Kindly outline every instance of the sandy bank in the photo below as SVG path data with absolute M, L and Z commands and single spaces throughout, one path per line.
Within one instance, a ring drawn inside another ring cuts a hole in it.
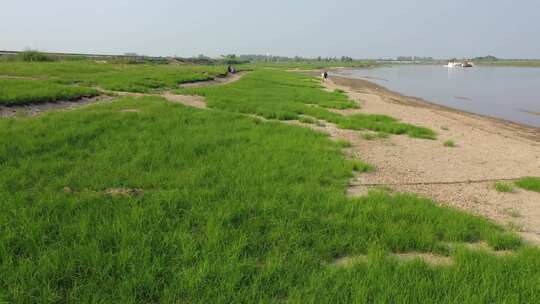
M 423 140 L 410 138 L 406 136 L 392 136 L 387 139 L 365 140 L 356 132 L 329 127 L 327 131 L 335 137 L 345 138 L 352 142 L 353 146 L 347 153 L 374 165 L 377 169 L 372 173 L 360 175 L 354 182 L 348 192 L 352 195 L 363 195 L 372 187 L 383 186 L 402 192 L 413 192 L 432 198 L 440 203 L 463 209 L 489 218 L 503 224 L 507 224 L 521 233 L 526 238 L 540 245 L 540 194 L 516 189 L 515 193 L 499 193 L 494 188 L 495 181 L 516 179 L 525 176 L 540 176 L 540 129 L 521 125 L 511 122 L 465 112 L 430 103 L 418 98 L 404 96 L 367 81 L 333 76 L 332 80 L 324 84 L 328 90 L 341 89 L 347 92 L 350 98 L 361 105 L 361 109 L 350 109 L 337 111 L 345 115 L 351 115 L 356 113 L 385 114 L 413 124 L 430 128 L 438 133 L 438 140 Z M 448 140 L 456 142 L 456 148 L 446 147 L 443 143 Z

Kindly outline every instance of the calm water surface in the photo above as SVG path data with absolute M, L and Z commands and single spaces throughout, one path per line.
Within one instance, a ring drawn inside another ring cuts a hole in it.
M 456 68 L 450 69 L 443 66 L 407 65 L 389 66 L 371 69 L 347 70 L 338 74 L 346 77 L 367 79 L 391 90 L 396 91 L 404 95 L 420 97 L 428 101 L 471 112 L 505 119 L 524 124 L 540 127 L 540 68 L 492 67 Z

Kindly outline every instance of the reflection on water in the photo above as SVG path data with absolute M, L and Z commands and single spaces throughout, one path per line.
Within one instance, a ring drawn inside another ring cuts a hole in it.
M 429 65 L 399 65 L 370 69 L 348 70 L 340 72 L 340 75 L 355 78 L 364 78 L 405 95 L 420 97 L 426 100 L 459 109 L 509 120 L 534 126 L 540 127 L 540 73 L 540 68 L 501 67 L 450 68 Z

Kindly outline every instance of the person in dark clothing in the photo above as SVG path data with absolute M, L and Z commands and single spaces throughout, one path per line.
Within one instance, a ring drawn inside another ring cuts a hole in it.
M 329 75 L 327 71 L 323 71 L 325 72 L 322 74 L 322 77 L 324 82 L 327 81 Z

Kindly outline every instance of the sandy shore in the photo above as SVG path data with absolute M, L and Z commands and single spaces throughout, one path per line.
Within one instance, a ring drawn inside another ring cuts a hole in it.
M 330 125 L 324 130 L 333 136 L 349 140 L 354 146 L 347 151 L 351 157 L 356 157 L 374 165 L 376 169 L 373 173 L 363 174 L 354 180 L 349 191 L 350 195 L 364 195 L 371 187 L 384 186 L 399 192 L 412 192 L 429 197 L 443 204 L 466 210 L 489 218 L 495 221 L 509 226 L 517 231 L 525 238 L 540 245 L 540 193 L 516 189 L 514 193 L 502 193 L 495 190 L 494 185 L 496 181 L 511 180 L 526 176 L 540 176 L 540 129 L 529 127 L 506 121 L 465 112 L 430 103 L 418 98 L 404 96 L 367 81 L 333 76 L 325 85 L 328 90 L 341 89 L 347 92 L 350 98 L 360 104 L 361 108 L 336 111 L 346 115 L 358 113 L 385 114 L 416 125 L 430 128 L 438 133 L 438 140 L 427 140 L 415 139 L 404 136 L 392 136 L 386 139 L 368 140 L 363 139 L 358 132 L 338 129 Z M 454 140 L 456 147 L 446 147 L 443 143 L 448 140 Z

